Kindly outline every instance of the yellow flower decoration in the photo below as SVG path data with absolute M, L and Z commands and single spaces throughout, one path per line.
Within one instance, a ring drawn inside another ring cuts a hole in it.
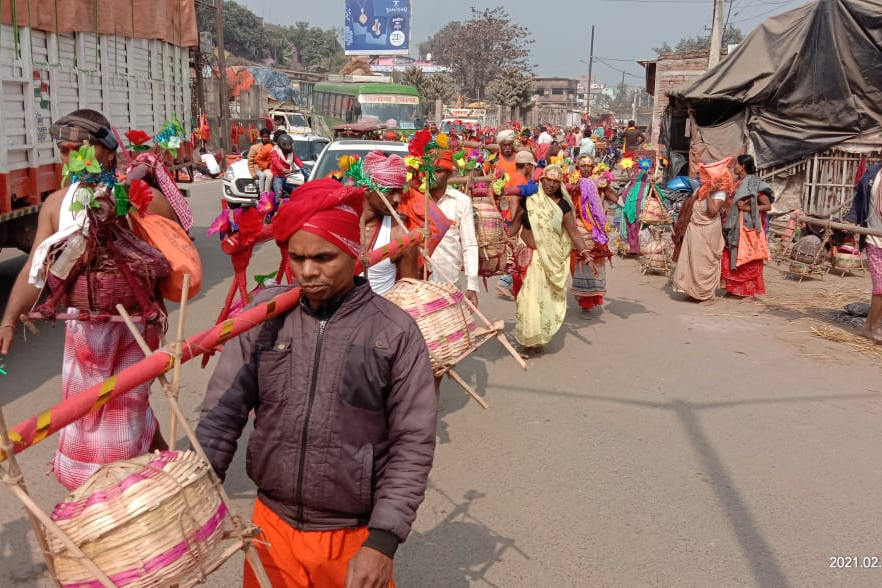
M 444 133 L 439 133 L 435 138 L 434 142 L 439 148 L 444 150 L 448 149 L 450 144 L 450 140 L 448 135 Z
M 337 162 L 339 167 L 343 172 L 348 171 L 351 167 L 357 160 L 357 158 L 351 155 L 343 155 L 337 158 Z
M 419 157 L 415 156 L 408 156 L 404 158 L 406 166 L 413 169 L 418 169 L 422 166 L 422 161 Z
M 635 165 L 633 158 L 625 158 L 621 160 L 620 165 L 623 170 L 627 170 L 632 169 Z

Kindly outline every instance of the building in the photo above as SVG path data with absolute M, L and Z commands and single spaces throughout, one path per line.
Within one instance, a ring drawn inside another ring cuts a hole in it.
M 429 75 L 436 73 L 447 72 L 448 68 L 436 64 L 429 60 L 420 60 L 407 56 L 381 56 L 371 59 L 370 65 L 372 72 L 388 74 L 395 72 L 402 72 L 411 67 L 416 67 L 422 70 L 423 73 Z
M 534 93 L 530 115 L 529 123 L 534 126 L 543 123 L 549 123 L 562 126 L 577 126 L 585 103 L 579 97 L 580 87 L 579 80 L 570 78 L 556 77 L 533 77 Z
M 645 70 L 645 76 L 646 92 L 654 97 L 654 106 L 651 112 L 651 119 L 648 138 L 650 143 L 654 145 L 658 143 L 659 133 L 662 117 L 669 103 L 668 92 L 677 87 L 686 85 L 700 77 L 707 70 L 709 50 L 663 54 L 654 60 L 637 61 Z

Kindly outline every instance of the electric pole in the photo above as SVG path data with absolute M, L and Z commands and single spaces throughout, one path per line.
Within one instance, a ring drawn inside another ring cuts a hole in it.
M 708 68 L 710 69 L 719 63 L 722 43 L 723 29 L 723 17 L 725 0 L 714 0 L 713 22 L 710 40 L 710 52 L 708 60 Z
M 216 7 L 217 43 L 219 78 L 219 122 L 221 137 L 220 144 L 225 154 L 230 154 L 232 150 L 232 142 L 230 124 L 230 118 L 229 99 L 226 76 L 226 72 L 225 49 L 223 31 L 224 26 L 223 13 L 223 0 L 215 0 Z
M 595 26 L 592 24 L 591 31 L 588 68 L 588 84 L 586 106 L 586 116 L 588 120 L 587 122 L 590 126 L 590 119 L 592 98 L 593 70 L 593 55 L 595 32 Z

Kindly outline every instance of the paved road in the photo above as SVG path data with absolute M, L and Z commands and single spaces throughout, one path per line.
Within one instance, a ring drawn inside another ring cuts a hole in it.
M 449 381 L 444 384 L 438 447 L 430 487 L 411 536 L 395 560 L 398 586 L 427 588 L 572 586 L 781 587 L 882 585 L 882 569 L 830 569 L 831 556 L 882 557 L 880 439 L 882 435 L 882 388 L 879 365 L 846 347 L 814 337 L 797 313 L 771 313 L 759 303 L 721 301 L 708 309 L 679 301 L 661 276 L 641 276 L 634 260 L 615 260 L 605 312 L 585 321 L 572 308 L 561 332 L 544 356 L 531 360 L 526 374 L 493 341 L 459 367 L 459 373 L 479 389 L 491 406 L 485 412 Z M 10 375 L 0 380 L 0 393 L 8 421 L 15 423 L 58 399 L 61 329 L 46 327 L 39 338 L 20 341 L 7 361 Z M 0 502 L 0 586 L 48 586 L 21 507 L 7 494 Z M 188 312 L 187 332 L 202 330 L 213 322 L 229 283 L 230 267 L 213 240 L 200 236 L 197 241 L 206 267 L 206 286 Z M 58 484 L 44 474 L 55 442 L 50 439 L 20 457 L 34 497 L 48 508 L 64 496 Z M 769 269 L 770 292 L 821 293 L 823 287 L 864 287 L 866 278 L 828 278 L 826 282 L 784 283 Z M 210 373 L 191 363 L 185 367 L 184 409 L 193 419 Z M 247 513 L 254 496 L 240 453 L 226 485 L 239 509 Z M 192 200 L 201 236 L 217 211 L 217 183 L 194 190 Z M 480 305 L 491 318 L 504 318 L 512 327 L 513 305 L 486 293 Z M 238 586 L 240 568 L 234 563 L 210 579 L 209 586 Z M 4 289 L 22 263 L 6 254 L 0 260 L 0 287 Z M 253 268 L 273 268 L 278 253 L 268 246 L 256 254 Z M 168 413 L 159 397 L 154 403 L 163 420 Z

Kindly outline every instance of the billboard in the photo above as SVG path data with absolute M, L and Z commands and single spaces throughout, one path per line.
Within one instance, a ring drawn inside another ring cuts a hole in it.
M 411 0 L 345 0 L 344 50 L 346 55 L 409 55 L 411 8 Z

